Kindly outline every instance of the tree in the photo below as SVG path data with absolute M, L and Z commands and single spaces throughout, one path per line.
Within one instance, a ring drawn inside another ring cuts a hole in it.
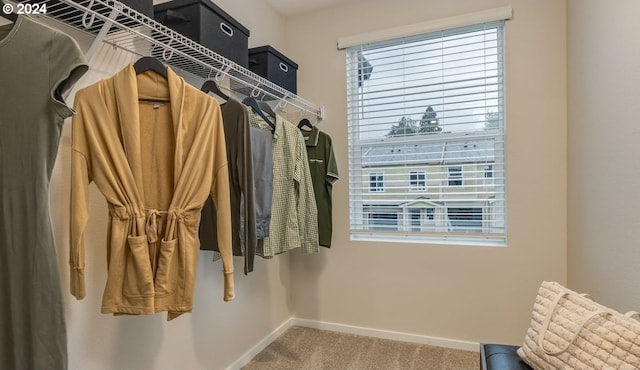
M 406 136 L 415 135 L 418 130 L 418 128 L 415 121 L 409 117 L 403 116 L 397 125 L 393 125 L 389 133 L 385 136 L 391 137 Z
M 498 129 L 499 125 L 499 116 L 498 112 L 490 111 L 485 114 L 484 130 Z
M 420 121 L 419 133 L 428 133 L 426 134 L 436 133 L 442 131 L 442 129 L 438 123 L 437 114 L 431 106 L 428 106 Z

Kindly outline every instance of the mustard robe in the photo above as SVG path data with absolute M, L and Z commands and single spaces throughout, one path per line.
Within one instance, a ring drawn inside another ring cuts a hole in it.
M 107 200 L 109 215 L 107 242 L 107 257 L 108 275 L 102 303 L 102 313 L 127 314 L 150 314 L 168 310 L 168 320 L 192 311 L 195 279 L 199 249 L 198 231 L 201 209 L 210 193 L 216 203 L 218 239 L 223 262 L 225 302 L 234 297 L 228 172 L 226 151 L 220 106 L 217 101 L 191 86 L 168 68 L 168 80 L 149 70 L 137 76 L 132 63 L 112 77 L 80 90 L 75 97 L 75 114 L 72 125 L 72 157 L 70 245 L 71 293 L 79 300 L 85 296 L 84 271 L 85 266 L 83 233 L 88 219 L 88 186 L 93 181 Z M 168 103 L 143 102 L 140 98 L 170 99 Z

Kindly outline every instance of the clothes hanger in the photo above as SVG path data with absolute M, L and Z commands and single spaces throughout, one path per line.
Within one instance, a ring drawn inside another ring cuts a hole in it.
M 152 71 L 163 77 L 164 79 L 168 80 L 168 76 L 167 67 L 161 62 L 157 58 L 151 57 L 142 57 L 135 62 L 133 66 L 136 74 L 140 74 L 148 71 Z M 139 101 L 152 102 L 163 103 L 170 102 L 170 99 L 154 98 L 139 98 Z
M 226 101 L 230 100 L 229 96 L 223 93 L 220 89 L 220 88 L 216 82 L 212 80 L 208 80 L 203 83 L 203 84 L 200 90 L 203 92 L 207 93 L 211 92 L 215 94 Z
M 143 57 L 134 62 L 134 67 L 136 74 L 140 74 L 147 71 L 151 71 L 155 72 L 163 77 L 168 80 L 168 75 L 166 66 L 156 58 L 152 57 Z
M 297 125 L 299 129 L 307 131 L 313 129 L 313 126 L 308 118 L 303 118 Z
M 15 23 L 17 21 L 18 15 L 18 14 L 14 12 L 9 13 L 5 13 L 4 11 L 0 13 L 2 16 L 3 17 L 8 20 Z M 3 10 L 4 9 L 4 5 L 9 4 L 4 1 L 5 0 L 0 0 L 0 5 L 3 6 Z
M 263 101 L 258 101 L 258 104 L 263 111 L 268 115 L 274 118 L 275 119 L 276 118 L 276 114 L 272 108 L 269 104 Z
M 275 132 L 275 128 L 276 128 L 275 122 L 271 121 L 260 107 L 257 101 L 252 97 L 247 97 L 241 102 L 244 104 L 252 108 L 253 111 L 257 114 L 272 128 L 272 132 Z

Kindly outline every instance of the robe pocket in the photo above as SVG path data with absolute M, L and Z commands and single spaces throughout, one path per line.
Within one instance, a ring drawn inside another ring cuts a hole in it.
M 153 276 L 151 266 L 147 238 L 144 234 L 143 236 L 127 236 L 127 243 L 128 247 L 125 252 L 125 274 L 123 284 L 123 294 L 130 297 L 153 296 L 154 292 Z
M 177 239 L 167 241 L 163 240 L 161 242 L 155 281 L 156 297 L 169 295 L 173 293 L 177 286 L 179 268 L 181 259 L 177 250 Z

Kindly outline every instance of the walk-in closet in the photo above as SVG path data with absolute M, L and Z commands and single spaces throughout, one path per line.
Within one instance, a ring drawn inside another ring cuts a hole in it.
M 640 368 L 640 299 L 637 293 L 640 186 L 638 112 L 640 5 L 637 1 L 529 0 L 121 0 L 3 0 L 0 24 L 0 370 L 331 369 L 501 369 L 553 369 Z

